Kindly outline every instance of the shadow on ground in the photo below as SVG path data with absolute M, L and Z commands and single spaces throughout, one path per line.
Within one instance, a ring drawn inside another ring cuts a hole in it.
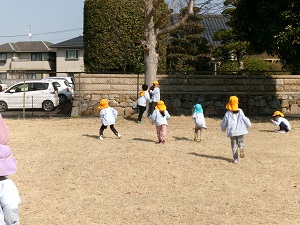
M 220 156 L 214 156 L 202 154 L 197 153 L 193 152 L 189 152 L 191 153 L 187 153 L 187 154 L 199 157 L 207 158 L 212 159 L 217 159 L 226 161 L 231 163 L 232 161 L 232 159 L 227 158 Z

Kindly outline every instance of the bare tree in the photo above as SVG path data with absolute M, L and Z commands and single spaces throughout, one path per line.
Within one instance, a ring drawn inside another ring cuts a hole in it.
M 145 8 L 144 12 L 145 14 L 145 36 L 143 41 L 142 39 L 142 43 L 144 50 L 145 74 L 145 81 L 149 86 L 156 79 L 157 73 L 157 69 L 159 56 L 156 50 L 157 42 L 157 38 L 161 35 L 168 33 L 177 29 L 183 24 L 185 23 L 189 16 L 193 14 L 194 0 L 187 0 L 188 13 L 180 20 L 179 20 L 174 24 L 170 25 L 164 29 L 160 29 L 165 19 L 168 19 L 168 15 L 172 13 L 174 9 L 169 9 L 163 13 L 154 21 L 154 16 L 160 5 L 160 4 L 164 3 L 164 0 L 143 0 L 145 4 Z

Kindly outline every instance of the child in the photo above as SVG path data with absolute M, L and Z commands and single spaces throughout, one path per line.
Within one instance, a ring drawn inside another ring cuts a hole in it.
M 269 120 L 276 126 L 279 126 L 279 130 L 274 131 L 280 133 L 285 133 L 291 130 L 291 126 L 288 120 L 284 118 L 283 119 L 284 115 L 284 114 L 279 111 L 275 111 L 273 115 L 273 119 Z
M 151 104 L 149 104 L 149 118 L 151 118 L 151 114 L 152 114 L 157 104 L 160 99 L 160 90 L 158 81 L 154 80 L 156 81 L 153 81 L 153 85 L 150 87 L 149 92 L 151 100 Z
M 197 141 L 198 139 L 198 133 L 200 133 L 200 142 L 203 142 L 204 133 L 205 129 L 207 129 L 204 117 L 203 110 L 201 104 L 197 104 L 193 106 L 194 110 L 192 117 L 194 121 L 195 125 L 194 136 L 194 141 Z
M 158 143 L 165 144 L 165 139 L 167 131 L 167 125 L 168 125 L 167 121 L 170 117 L 170 116 L 163 101 L 159 100 L 154 110 L 151 117 L 152 121 L 152 124 L 155 124 L 157 133 Z
M 148 91 L 148 86 L 147 84 L 143 84 L 142 87 L 142 91 L 140 91 L 140 94 L 138 98 L 137 103 L 139 111 L 138 120 L 137 122 L 140 123 L 142 123 L 142 118 L 144 113 L 146 109 L 146 106 L 147 102 L 151 102 L 150 97 L 150 95 Z
M 249 119 L 244 114 L 242 109 L 238 108 L 238 98 L 235 96 L 231 96 L 228 103 L 226 105 L 227 111 L 224 116 L 221 124 L 221 128 L 222 132 L 227 130 L 227 136 L 230 137 L 233 156 L 233 161 L 235 164 L 238 163 L 238 146 L 240 149 L 240 157 L 244 159 L 244 135 L 248 133 L 248 132 L 247 128 L 251 126 L 251 123 Z
M 18 207 L 21 201 L 19 195 L 18 189 L 12 180 L 7 178 L 7 176 L 11 175 L 16 173 L 16 162 L 11 150 L 8 146 L 0 144 L 0 224 L 14 224 L 19 225 Z
M 110 126 L 110 128 L 113 132 L 118 138 L 121 138 L 121 136 L 117 131 L 114 126 L 118 113 L 115 109 L 109 106 L 107 101 L 106 99 L 102 99 L 100 102 L 100 104 L 98 107 L 100 110 L 100 119 L 102 123 L 102 125 L 100 129 L 100 133 L 99 140 L 103 140 L 103 135 L 104 129 L 108 128 L 106 127 L 109 126 Z
M 15 174 L 17 169 L 16 164 L 16 160 L 12 154 L 12 150 L 6 145 L 9 137 L 9 133 L 6 125 L 0 113 L 0 131 L 1 135 L 0 142 L 0 224 L 11 224 L 20 225 L 19 221 L 18 208 L 21 201 L 18 190 L 16 186 L 12 180 L 7 178 L 7 176 Z

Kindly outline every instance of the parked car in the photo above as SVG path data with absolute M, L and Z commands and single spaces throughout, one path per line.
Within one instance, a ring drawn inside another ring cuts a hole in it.
M 10 87 L 6 90 L 0 93 L 0 112 L 6 111 L 8 109 L 14 109 L 33 108 L 40 108 L 46 111 L 51 111 L 55 109 L 59 105 L 58 90 L 56 86 L 54 85 L 53 81 L 45 81 L 29 80 L 24 82 L 20 82 Z
M 42 79 L 44 80 L 53 81 L 54 85 L 57 87 L 58 91 L 59 103 L 62 104 L 68 102 L 66 101 L 71 101 L 73 98 L 73 94 L 74 92 L 72 88 L 68 82 L 67 80 L 63 79 L 50 79 L 46 78 L 48 79 Z
M 53 77 L 49 77 L 46 79 L 62 79 L 67 80 L 70 85 L 74 91 L 75 89 L 75 85 L 74 78 L 69 76 L 63 77 L 65 76 L 57 76 Z

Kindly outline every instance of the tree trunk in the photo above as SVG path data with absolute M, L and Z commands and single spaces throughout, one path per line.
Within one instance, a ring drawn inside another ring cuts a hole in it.
M 169 18 L 169 14 L 173 12 L 173 10 L 169 10 L 165 12 L 154 22 L 154 16 L 155 12 L 158 8 L 161 3 L 165 1 L 161 0 L 144 0 L 145 6 L 145 39 L 141 42 L 144 50 L 145 75 L 145 83 L 151 86 L 153 81 L 156 80 L 157 74 L 158 62 L 159 56 L 156 51 L 157 41 L 158 36 L 164 34 L 169 33 L 177 29 L 184 24 L 190 15 L 193 15 L 194 0 L 189 0 L 188 7 L 188 13 L 180 20 L 164 29 L 160 30 L 160 26 L 163 20 Z
M 156 78 L 157 73 L 158 61 L 158 55 L 156 51 L 157 39 L 157 35 L 155 31 L 155 26 L 153 16 L 150 16 L 155 9 L 153 7 L 153 0 L 149 0 L 147 1 L 145 0 L 145 36 L 144 51 L 145 73 L 145 83 L 150 87 L 152 83 Z

